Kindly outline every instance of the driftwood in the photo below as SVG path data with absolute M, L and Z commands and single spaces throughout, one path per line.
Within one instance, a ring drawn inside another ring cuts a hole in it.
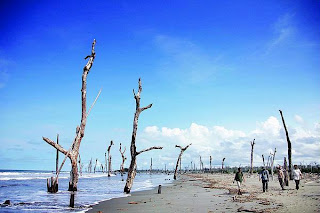
M 273 172 L 274 167 L 274 163 L 276 151 L 276 149 L 275 147 L 274 153 L 270 153 L 271 157 L 271 171 L 272 181 L 274 178 L 274 170 Z
M 95 57 L 95 47 L 96 41 L 95 38 L 92 44 L 91 54 L 84 58 L 89 59 L 87 64 L 83 67 L 81 96 L 82 106 L 81 123 L 76 129 L 76 135 L 71 146 L 69 150 L 64 149 L 62 146 L 49 139 L 50 138 L 43 137 L 43 140 L 52 146 L 65 155 L 65 158 L 61 165 L 57 174 L 57 178 L 67 157 L 70 159 L 72 168 L 71 171 L 71 175 L 69 183 L 69 191 L 77 191 L 78 175 L 78 161 L 77 159 L 79 154 L 79 150 L 82 139 L 84 136 L 87 118 L 93 106 L 98 98 L 100 94 L 101 90 L 99 91 L 98 95 L 95 100 L 88 112 L 87 111 L 86 99 L 87 95 L 87 76 L 93 64 Z
M 253 139 L 253 141 L 251 143 L 251 162 L 250 173 L 252 176 L 253 172 L 253 152 L 255 143 L 255 139 Z
M 126 150 L 126 148 L 125 146 L 123 151 L 122 152 L 121 144 L 120 142 L 120 146 L 119 150 L 121 154 L 122 159 L 122 163 L 121 164 L 120 169 L 122 180 L 123 182 L 124 178 L 123 180 L 124 166 L 125 160 L 127 159 L 124 154 Z
M 115 144 L 113 142 L 111 139 L 110 145 L 109 145 L 107 150 L 108 152 L 108 177 L 112 176 L 111 175 L 111 155 L 110 154 L 111 146 Z
M 176 180 L 177 176 L 178 165 L 180 161 L 180 166 L 181 164 L 181 158 L 184 151 L 186 151 L 186 150 L 191 144 L 191 143 L 185 147 L 182 147 L 178 145 L 174 146 L 177 148 L 180 148 L 180 153 L 178 157 L 175 170 L 174 175 L 174 180 Z M 181 165 L 180 168 L 181 170 Z
M 140 77 L 138 82 L 139 86 L 137 95 L 133 89 L 133 93 L 136 103 L 136 111 L 134 115 L 133 128 L 131 143 L 130 151 L 131 153 L 131 162 L 129 167 L 128 174 L 125 187 L 124 188 L 124 192 L 126 193 L 130 193 L 136 173 L 137 166 L 136 162 L 137 160 L 137 156 L 142 153 L 148 151 L 155 149 L 161 149 L 164 147 L 155 147 L 157 146 L 152 147 L 139 151 L 136 150 L 136 143 L 135 145 L 136 139 L 136 135 L 138 127 L 138 121 L 140 113 L 147 109 L 151 108 L 153 104 L 149 104 L 148 106 L 140 108 L 140 95 L 142 91 L 141 81 Z
M 288 155 L 289 167 L 289 171 L 288 171 L 290 176 L 290 180 L 293 180 L 293 176 L 292 173 L 293 169 L 292 162 L 292 157 L 291 159 L 292 155 L 291 148 L 291 143 L 288 132 L 284 119 L 283 115 L 281 110 L 279 110 L 281 116 L 285 131 L 286 135 L 287 142 L 288 146 Z

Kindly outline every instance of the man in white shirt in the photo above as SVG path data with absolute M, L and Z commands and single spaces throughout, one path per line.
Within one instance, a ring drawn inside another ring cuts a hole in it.
M 293 180 L 294 178 L 296 185 L 296 189 L 298 190 L 299 188 L 299 183 L 301 178 L 302 180 L 302 174 L 300 170 L 297 166 L 298 165 L 294 165 L 293 176 Z

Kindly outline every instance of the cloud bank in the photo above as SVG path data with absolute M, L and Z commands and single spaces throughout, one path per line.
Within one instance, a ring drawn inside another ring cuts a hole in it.
M 213 159 L 213 165 L 220 168 L 222 158 L 226 157 L 225 164 L 231 166 L 246 166 L 250 164 L 250 157 L 251 147 L 250 143 L 255 137 L 256 143 L 254 150 L 254 166 L 258 166 L 262 165 L 262 153 L 266 161 L 271 151 L 272 153 L 276 147 L 277 149 L 275 164 L 283 164 L 283 159 L 287 154 L 287 143 L 285 133 L 281 121 L 275 117 L 271 116 L 266 120 L 262 122 L 257 122 L 255 129 L 249 132 L 238 130 L 228 129 L 222 126 L 214 126 L 210 127 L 191 122 L 191 126 L 185 129 L 151 126 L 146 127 L 140 135 L 142 144 L 147 147 L 153 144 L 164 146 L 163 150 L 160 154 L 159 161 L 162 166 L 167 165 L 167 169 L 174 165 L 180 151 L 174 145 L 180 145 L 185 146 L 192 143 L 188 150 L 184 153 L 182 162 L 184 167 L 190 167 L 191 161 L 199 168 L 199 157 L 201 156 L 206 167 L 209 167 L 209 156 L 211 155 Z M 293 163 L 299 164 L 302 163 L 310 163 L 318 160 L 318 156 L 320 152 L 320 123 L 315 123 L 312 130 L 299 127 L 296 128 L 288 126 L 289 135 L 292 143 Z

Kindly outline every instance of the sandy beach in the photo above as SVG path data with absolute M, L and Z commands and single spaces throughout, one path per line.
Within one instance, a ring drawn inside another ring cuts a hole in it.
M 320 184 L 319 177 L 315 175 L 304 175 L 304 179 L 301 182 L 299 191 L 295 190 L 294 181 L 290 181 L 289 186 L 285 190 L 281 190 L 277 179 L 269 181 L 269 188 L 268 192 L 263 193 L 261 183 L 256 175 L 247 178 L 243 184 L 243 195 L 236 195 L 237 187 L 233 182 L 234 174 L 190 174 L 188 175 L 181 175 L 177 181 L 175 181 L 170 185 L 162 188 L 162 193 L 158 194 L 157 189 L 132 193 L 129 197 L 113 199 L 99 203 L 92 208 L 88 213 L 107 212 L 202 212 L 320 212 Z

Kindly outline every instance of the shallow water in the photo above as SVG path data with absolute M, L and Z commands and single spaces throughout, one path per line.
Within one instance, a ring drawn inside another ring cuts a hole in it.
M 47 193 L 46 183 L 46 179 L 54 175 L 52 172 L 44 171 L 16 171 L 0 170 L 0 203 L 2 203 L 6 200 L 10 200 L 13 205 L 5 207 L 0 207 L 0 212 L 78 212 L 85 211 L 92 205 L 96 204 L 101 201 L 113 198 L 128 196 L 122 192 L 126 181 L 121 181 L 121 177 L 120 174 L 107 177 L 107 173 L 84 173 L 79 179 L 78 190 L 75 194 L 75 209 L 69 208 L 70 193 L 68 190 L 69 172 L 62 172 L 59 176 L 59 190 L 57 194 Z M 160 184 L 165 185 L 171 182 L 168 178 L 168 176 L 163 174 L 152 174 L 138 173 L 133 183 L 132 191 L 138 191 L 150 189 Z M 124 174 L 124 179 L 127 177 Z

